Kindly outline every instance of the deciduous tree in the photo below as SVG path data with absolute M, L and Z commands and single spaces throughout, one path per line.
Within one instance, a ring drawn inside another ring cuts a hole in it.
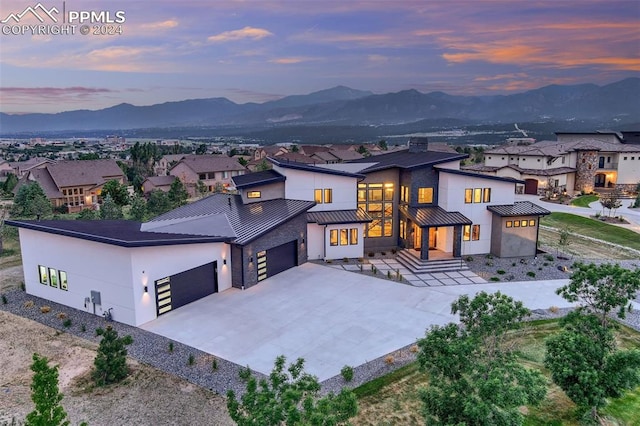
M 173 208 L 176 208 L 185 204 L 186 204 L 189 195 L 184 185 L 180 179 L 175 179 L 172 183 L 168 192 L 168 196 Z
M 304 360 L 300 358 L 285 370 L 286 358 L 280 355 L 275 362 L 274 368 L 267 379 L 256 379 L 248 369 L 241 371 L 241 378 L 246 384 L 246 391 L 239 401 L 234 392 L 229 390 L 227 405 L 231 418 L 240 426 L 258 425 L 265 426 L 290 425 L 306 425 L 329 426 L 344 424 L 357 413 L 357 402 L 356 397 L 350 390 L 344 389 L 336 395 L 332 393 L 323 397 L 319 396 L 320 386 L 316 377 L 304 372 Z
M 465 295 L 452 304 L 452 313 L 459 313 L 461 325 L 451 323 L 444 326 L 433 326 L 418 343 L 419 348 L 418 361 L 421 369 L 429 374 L 430 385 L 419 393 L 424 404 L 424 415 L 428 424 L 449 425 L 517 425 L 523 423 L 523 416 L 518 407 L 527 404 L 535 405 L 544 398 L 546 391 L 545 379 L 539 371 L 527 369 L 520 363 L 506 333 L 521 327 L 522 320 L 530 313 L 522 304 L 501 293 L 489 294 L 482 292 L 472 299 Z
M 103 186 L 101 192 L 103 199 L 110 195 L 115 203 L 120 206 L 126 206 L 129 202 L 129 194 L 126 185 L 119 183 L 116 179 L 106 182 Z
M 613 332 L 615 325 L 610 319 L 612 313 L 616 311 L 618 317 L 622 319 L 630 308 L 627 304 L 640 288 L 640 268 L 633 271 L 622 268 L 618 265 L 604 264 L 600 266 L 577 264 L 569 284 L 558 289 L 557 293 L 570 302 L 579 302 L 578 308 L 563 320 L 563 331 L 549 338 L 546 343 L 547 352 L 544 365 L 551 371 L 553 379 L 577 405 L 582 412 L 588 413 L 592 419 L 598 419 L 598 410 L 606 404 L 606 398 L 620 396 L 623 392 L 640 384 L 640 351 L 636 349 L 632 350 L 621 350 L 617 348 Z
M 63 394 L 59 392 L 58 383 L 58 366 L 49 367 L 47 358 L 34 353 L 31 369 L 34 373 L 31 386 L 31 398 L 35 405 L 35 409 L 27 415 L 25 425 L 28 426 L 65 426 L 70 423 L 66 420 L 67 414 L 60 403 L 63 398 Z
M 51 214 L 52 210 L 51 204 L 49 200 L 46 196 L 41 186 L 35 181 L 20 187 L 15 197 L 12 215 L 18 217 L 35 217 L 39 219 L 47 216 Z

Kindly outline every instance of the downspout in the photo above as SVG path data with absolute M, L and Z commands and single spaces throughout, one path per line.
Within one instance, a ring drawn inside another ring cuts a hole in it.
M 326 232 L 327 226 L 325 223 L 324 227 L 323 238 L 323 260 L 326 260 Z
M 535 246 L 535 250 L 534 257 L 538 258 L 537 257 L 538 246 L 539 240 L 539 236 L 540 222 L 541 216 L 538 216 L 537 220 L 536 237 Z

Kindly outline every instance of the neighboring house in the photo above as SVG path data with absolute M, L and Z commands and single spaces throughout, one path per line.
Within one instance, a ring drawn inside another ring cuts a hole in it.
M 170 175 L 178 177 L 185 185 L 190 196 L 195 196 L 198 182 L 201 181 L 207 188 L 210 193 L 216 191 L 216 185 L 221 185 L 224 189 L 229 190 L 234 189 L 232 179 L 235 176 L 242 175 L 246 172 L 246 168 L 239 163 L 236 159 L 226 156 L 220 155 L 188 155 L 183 158 L 174 166 L 170 170 Z
M 408 150 L 397 151 L 349 163 L 313 165 L 269 158 L 274 169 L 232 177 L 239 194 L 215 194 L 164 214 L 146 223 L 127 221 L 6 221 L 19 228 L 26 290 L 30 294 L 99 315 L 112 308 L 114 320 L 133 325 L 139 325 L 205 296 L 234 287 L 242 289 L 257 285 L 263 280 L 312 259 L 361 258 L 368 251 L 407 249 L 418 251 L 423 262 L 436 250 L 446 257 L 459 258 L 466 254 L 490 253 L 508 257 L 534 256 L 536 252 L 539 218 L 549 212 L 530 202 L 514 203 L 516 179 L 483 175 L 459 170 L 459 162 L 467 155 L 429 151 L 426 139 L 413 139 Z
M 10 163 L 5 160 L 0 160 L 0 176 L 5 177 L 10 173 L 14 173 L 14 169 L 11 165 Z
M 254 151 L 254 160 L 259 161 L 268 157 L 273 157 L 289 153 L 289 151 L 286 147 L 274 145 L 271 145 L 258 148 Z
M 101 160 L 63 161 L 47 165 L 43 168 L 35 168 L 27 172 L 20 180 L 14 191 L 16 193 L 22 185 L 35 181 L 39 183 L 54 207 L 67 207 L 69 213 L 75 213 L 87 208 L 94 209 L 98 203 L 103 184 L 113 179 L 121 183 L 125 183 L 126 177 L 115 160 L 107 159 Z
M 57 161 L 46 158 L 40 157 L 35 157 L 25 161 L 21 161 L 10 163 L 13 169 L 13 173 L 20 179 L 28 172 L 35 169 L 41 169 L 45 167 L 50 164 L 55 164 Z
M 524 181 L 523 192 L 527 194 L 541 194 L 547 191 L 558 193 L 566 192 L 571 195 L 581 192 L 589 193 L 595 189 L 617 187 L 627 191 L 633 191 L 640 180 L 640 144 L 632 136 L 634 132 L 626 132 L 622 135 L 614 132 L 597 132 L 593 133 L 556 133 L 557 141 L 542 141 L 527 145 L 507 145 L 485 151 L 484 164 L 467 166 L 463 169 L 497 176 L 510 177 Z
M 154 190 L 160 190 L 165 192 L 169 191 L 172 183 L 176 180 L 176 176 L 172 176 L 152 176 L 145 179 L 142 185 L 142 190 L 144 194 L 148 194 L 150 192 Z
M 345 149 L 331 149 L 327 151 L 317 151 L 309 157 L 317 161 L 318 164 L 333 164 L 351 161 L 364 158 L 364 156 L 356 151 Z
M 166 154 L 154 164 L 154 174 L 157 176 L 165 176 L 169 174 L 170 168 L 184 158 L 188 154 Z

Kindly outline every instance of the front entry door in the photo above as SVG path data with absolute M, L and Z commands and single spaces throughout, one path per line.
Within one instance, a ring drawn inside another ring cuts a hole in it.
M 429 228 L 429 249 L 436 249 L 437 243 L 437 228 Z
M 422 246 L 422 228 L 421 228 L 416 225 L 414 225 L 414 247 L 416 250 L 420 250 Z

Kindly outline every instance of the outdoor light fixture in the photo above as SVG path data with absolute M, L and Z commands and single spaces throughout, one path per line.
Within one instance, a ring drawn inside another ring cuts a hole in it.
M 252 264 L 253 262 L 253 257 L 251 256 L 249 260 L 249 263 Z
M 223 265 L 226 265 L 227 264 L 227 260 L 225 259 L 223 259 Z
M 146 284 L 144 287 L 144 293 L 148 293 L 148 287 Z

